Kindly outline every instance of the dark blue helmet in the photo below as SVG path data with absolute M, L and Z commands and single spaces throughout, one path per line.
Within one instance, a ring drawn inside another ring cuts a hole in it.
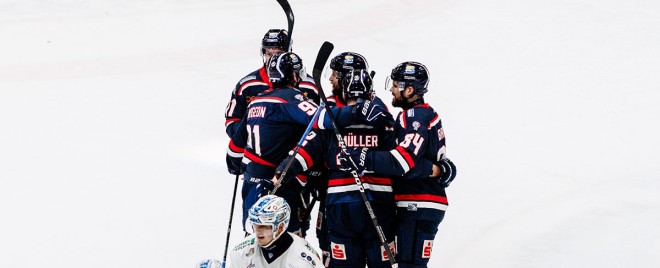
M 351 52 L 344 52 L 337 55 L 331 59 L 330 64 L 331 69 L 338 72 L 338 78 L 341 79 L 343 75 L 352 70 L 357 69 L 368 69 L 368 64 L 365 58 L 361 55 L 357 53 Z
M 398 65 L 393 69 L 391 74 L 390 79 L 398 83 L 399 83 L 399 88 L 403 89 L 409 86 L 412 86 L 417 94 L 424 95 L 428 91 L 429 75 L 428 69 L 422 64 L 417 62 L 409 61 L 408 62 L 404 62 Z
M 367 70 L 365 69 L 358 69 L 352 70 L 346 73 L 342 81 L 342 88 L 344 96 L 344 99 L 360 98 L 361 99 L 370 100 L 373 92 L 372 80 Z
M 273 88 L 279 88 L 284 87 L 293 82 L 294 73 L 300 78 L 306 77 L 306 73 L 301 58 L 296 54 L 292 52 L 276 53 L 271 57 L 267 67 L 268 77 L 269 75 L 269 81 L 273 84 Z M 296 87 L 297 83 L 292 85 Z
M 262 40 L 261 48 L 262 54 L 265 54 L 265 48 L 278 48 L 284 51 L 290 51 L 290 46 L 288 38 L 288 32 L 283 29 L 270 29 L 264 36 Z

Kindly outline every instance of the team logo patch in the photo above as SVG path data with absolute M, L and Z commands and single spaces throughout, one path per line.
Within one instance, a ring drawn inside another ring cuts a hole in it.
M 422 124 L 417 121 L 414 121 L 412 124 L 413 127 L 416 132 L 420 127 L 421 125 Z
M 433 244 L 433 240 L 424 240 L 422 255 L 422 258 L 430 258 L 431 256 L 432 248 Z
M 293 63 L 295 63 L 299 62 L 299 57 L 298 59 L 297 55 L 293 54 L 290 54 L 290 58 L 291 58 Z
M 303 95 L 299 94 L 295 94 L 297 95 L 294 95 L 294 98 L 300 101 L 304 101 L 304 99 Z
M 345 58 L 345 62 L 343 63 L 348 64 L 349 64 L 353 63 L 354 59 L 355 58 L 351 55 L 346 55 Z
M 409 65 L 407 65 L 405 69 L 405 74 L 414 74 L 415 72 L 415 66 Z
M 341 260 L 345 260 L 347 259 L 346 256 L 345 246 L 342 244 L 336 244 L 332 242 L 331 241 L 332 258 L 334 259 Z

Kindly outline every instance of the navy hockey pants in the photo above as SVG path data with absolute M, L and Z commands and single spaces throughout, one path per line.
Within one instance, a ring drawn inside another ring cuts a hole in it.
M 433 244 L 440 222 L 443 220 L 445 212 L 436 210 L 430 213 L 424 213 L 423 211 L 409 212 L 405 210 L 399 209 L 397 217 L 397 254 L 396 259 L 400 268 L 427 267 L 431 254 Z
M 354 267 L 364 268 L 366 263 L 370 268 L 391 267 L 374 226 L 365 205 L 361 202 L 355 203 L 347 203 L 328 205 L 326 207 L 326 217 L 330 241 L 331 254 L 330 267 Z M 387 204 L 372 202 L 372 206 L 388 242 L 393 241 L 395 228 L 394 223 L 395 210 L 393 202 Z

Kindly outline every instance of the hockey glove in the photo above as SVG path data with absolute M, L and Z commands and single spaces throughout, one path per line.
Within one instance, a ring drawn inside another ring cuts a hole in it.
M 357 168 L 356 172 L 361 176 L 365 170 L 366 162 L 366 156 L 369 148 L 349 148 L 346 153 L 342 151 L 339 156 L 338 159 L 340 165 L 339 168 L 344 171 L 349 172 Z M 355 168 L 351 162 L 351 159 L 355 165 Z
M 352 111 L 353 117 L 356 122 L 364 123 L 365 122 L 371 122 L 377 120 L 381 117 L 385 115 L 382 111 L 387 111 L 385 107 L 381 107 L 380 105 L 376 104 L 369 100 L 364 101 L 352 106 L 353 107 Z
M 456 167 L 452 161 L 447 158 L 445 158 L 440 160 L 440 161 L 436 163 L 440 168 L 441 169 L 441 173 L 439 177 L 434 178 L 440 185 L 447 188 L 454 179 L 457 173 L 456 168 Z

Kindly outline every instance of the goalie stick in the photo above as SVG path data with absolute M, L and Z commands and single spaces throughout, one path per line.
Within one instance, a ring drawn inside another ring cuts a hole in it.
M 397 268 L 398 266 L 393 254 L 388 245 L 383 231 L 381 226 L 366 195 L 361 179 L 357 172 L 357 166 L 351 157 L 347 157 L 350 164 L 351 172 L 367 210 L 377 232 L 380 241 L 388 257 L 392 268 Z M 334 47 L 332 43 L 326 41 L 322 45 L 317 56 L 313 71 L 313 77 L 318 89 L 320 97 L 323 103 L 327 103 L 327 99 L 323 91 L 320 81 L 322 71 Z M 331 111 L 327 113 L 333 127 L 334 132 L 337 138 L 343 155 L 348 155 L 347 148 L 337 126 L 334 116 Z
M 288 29 L 288 36 L 287 45 L 288 43 L 287 51 L 291 52 L 291 40 L 293 28 L 295 20 L 295 18 L 292 10 L 290 5 L 287 0 L 277 0 L 277 1 L 281 6 L 287 18 Z

